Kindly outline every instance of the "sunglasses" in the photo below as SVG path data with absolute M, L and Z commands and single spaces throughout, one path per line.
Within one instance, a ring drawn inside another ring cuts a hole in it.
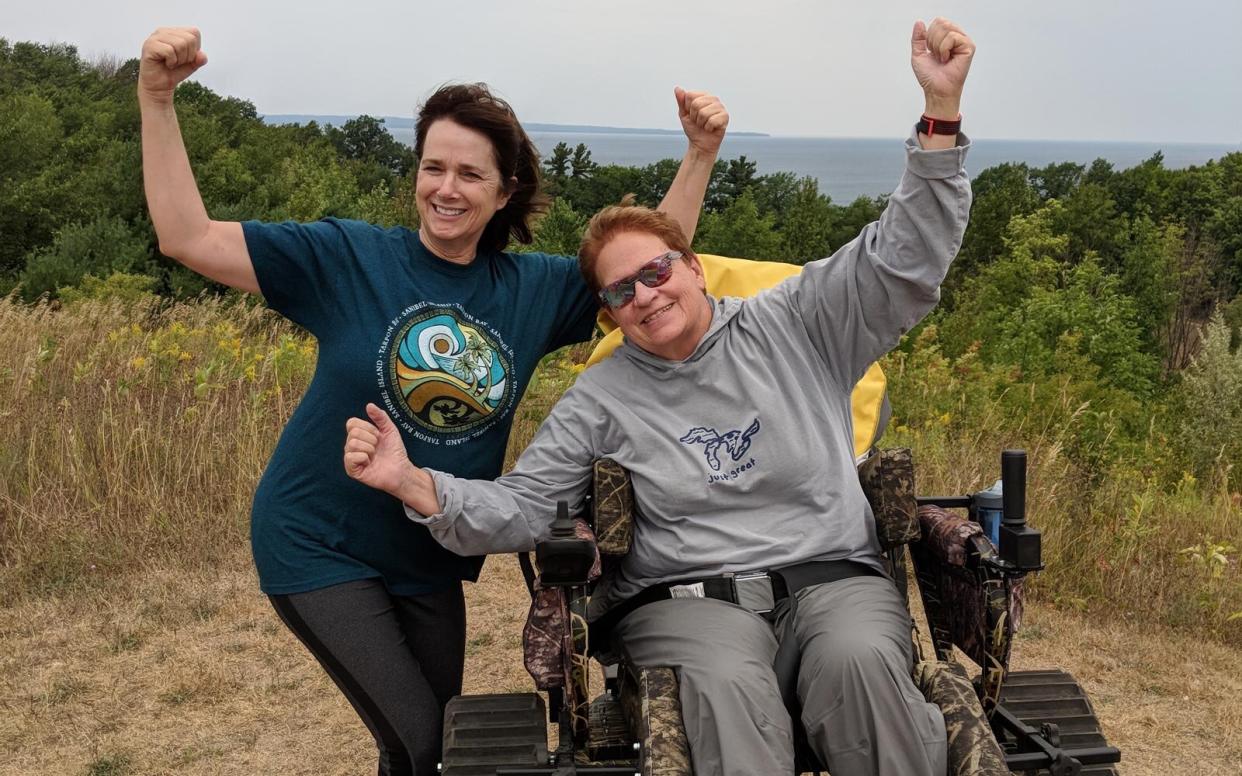
M 671 277 L 673 262 L 683 257 L 680 251 L 668 251 L 645 264 L 634 274 L 603 287 L 598 293 L 599 300 L 608 308 L 615 309 L 625 306 L 634 299 L 637 282 L 651 288 L 661 287 Z

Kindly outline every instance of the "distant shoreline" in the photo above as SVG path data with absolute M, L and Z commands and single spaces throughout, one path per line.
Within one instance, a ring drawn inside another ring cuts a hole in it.
M 1036 138 L 973 136 L 978 141 L 1023 143 L 1046 143 L 1092 145 L 1106 144 L 1115 145 L 1174 145 L 1182 147 L 1193 147 L 1197 146 L 1217 148 L 1226 147 L 1242 151 L 1242 142 L 1209 141 L 1123 140 L 1095 138 L 1054 139 Z M 524 128 L 531 133 L 626 135 L 683 136 L 680 129 L 643 128 L 523 122 Z M 774 138 L 789 140 L 873 141 L 878 140 L 904 139 L 904 136 L 879 137 L 848 135 L 775 135 L 763 132 L 729 130 L 729 137 Z M 268 124 L 303 124 L 312 121 L 322 124 L 337 126 L 358 117 L 345 115 L 290 114 L 260 114 L 260 118 Z M 380 117 L 389 130 L 413 130 L 416 124 L 411 117 Z
M 524 128 L 529 132 L 550 132 L 566 134 L 604 134 L 680 136 L 684 133 L 680 129 L 634 128 L 588 125 L 558 124 L 523 122 Z M 269 124 L 303 124 L 314 121 L 320 124 L 339 126 L 357 117 L 340 115 L 282 114 L 263 114 L 261 119 Z M 416 123 L 412 118 L 384 116 L 380 117 L 388 129 L 413 129 Z M 729 135 L 737 137 L 771 137 L 768 133 L 730 130 Z
M 728 133 L 720 152 L 722 160 L 743 157 L 756 165 L 756 174 L 792 173 L 797 178 L 810 177 L 816 180 L 820 191 L 838 203 L 888 194 L 906 166 L 904 138 L 789 137 L 759 133 Z M 1169 169 L 1180 169 L 1242 151 L 1242 146 L 1124 141 L 1054 140 L 1019 140 L 974 137 L 967 168 L 973 173 L 1004 163 L 1022 163 L 1033 169 L 1066 162 L 1087 167 L 1100 158 L 1123 170 L 1141 163 L 1160 152 L 1163 165 Z M 587 145 L 595 164 L 643 167 L 665 159 L 678 159 L 684 152 L 684 135 L 679 131 L 526 123 L 526 127 L 541 156 L 547 159 L 559 143 Z M 339 126 L 353 117 L 302 114 L 298 115 L 269 115 L 263 118 L 269 123 L 314 121 Z M 414 142 L 414 119 L 388 117 L 385 125 L 396 141 L 409 146 Z

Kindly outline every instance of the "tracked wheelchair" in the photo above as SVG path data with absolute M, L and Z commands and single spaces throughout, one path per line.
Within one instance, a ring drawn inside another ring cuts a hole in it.
M 923 622 L 912 621 L 915 686 L 943 712 L 948 738 L 948 772 L 954 776 L 1018 773 L 1113 774 L 1121 753 L 1105 741 L 1088 697 L 1072 676 L 1062 670 L 1009 670 L 1012 639 L 1021 622 L 1023 578 L 1042 567 L 1039 532 L 1025 522 L 1025 453 L 1006 450 L 1001 461 L 1003 488 L 998 504 L 990 493 L 947 497 L 916 497 L 910 450 L 874 448 L 887 416 L 882 376 L 875 367 L 855 390 L 855 447 L 862 452 L 857 475 L 873 511 L 890 578 L 907 601 L 912 584 L 922 605 Z M 608 635 L 587 620 L 587 604 L 596 579 L 611 572 L 630 549 L 635 501 L 627 472 L 607 458 L 595 463 L 592 494 L 583 513 L 572 517 L 562 503 L 551 537 L 536 549 L 537 570 L 527 554 L 520 557 L 533 600 L 524 635 L 524 661 L 538 692 L 454 697 L 445 710 L 442 771 L 445 776 L 630 776 L 689 776 L 693 773 L 680 711 L 677 672 L 669 667 L 636 666 L 612 649 Z M 701 255 L 712 294 L 751 293 L 797 270 Z M 802 738 L 795 736 L 797 773 L 824 771 Z M 591 699 L 590 659 L 604 663 L 604 689 Z M 547 723 L 556 726 L 556 745 L 548 748 Z

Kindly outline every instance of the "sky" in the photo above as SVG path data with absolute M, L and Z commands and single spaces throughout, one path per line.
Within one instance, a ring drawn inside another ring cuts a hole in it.
M 960 23 L 978 47 L 963 99 L 964 130 L 977 137 L 1227 143 L 1242 144 L 1242 0 L 1041 0 L 942 0 L 938 3 L 849 0 L 461 0 L 457 2 L 276 0 L 109 0 L 4 0 L 0 13 L 0 38 L 74 44 L 84 56 L 138 56 L 143 39 L 157 26 L 199 26 L 210 62 L 194 77 L 216 92 L 251 100 L 261 113 L 412 116 L 418 102 L 446 81 L 485 81 L 511 102 L 522 121 L 638 127 L 676 128 L 673 85 L 716 92 L 729 108 L 732 129 L 792 136 L 901 137 L 922 109 L 922 96 L 909 67 L 909 38 L 914 19 L 943 15 Z

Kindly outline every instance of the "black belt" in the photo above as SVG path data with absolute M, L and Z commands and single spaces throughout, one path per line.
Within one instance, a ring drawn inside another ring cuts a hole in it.
M 593 638 L 597 635 L 608 641 L 612 627 L 628 614 L 649 603 L 681 597 L 713 598 L 741 605 L 772 620 L 780 612 L 788 609 L 773 666 L 782 698 L 793 720 L 800 719 L 800 706 L 796 693 L 799 657 L 793 634 L 797 605 L 796 593 L 806 587 L 862 576 L 885 576 L 879 570 L 858 562 L 846 560 L 808 562 L 757 573 L 743 573 L 679 581 L 654 585 L 611 608 L 592 624 Z M 756 594 L 756 580 L 762 578 L 770 580 L 771 607 L 766 609 L 754 607 L 754 603 L 766 604 L 767 600 Z
M 829 560 L 808 562 L 762 572 L 736 573 L 710 577 L 688 579 L 653 585 L 611 608 L 591 625 L 600 633 L 610 631 L 613 626 L 636 609 L 653 602 L 678 598 L 710 598 L 741 605 L 761 615 L 772 615 L 778 603 L 806 587 L 867 575 L 882 576 L 881 572 L 865 564 L 848 560 Z M 771 592 L 764 596 L 764 586 Z

